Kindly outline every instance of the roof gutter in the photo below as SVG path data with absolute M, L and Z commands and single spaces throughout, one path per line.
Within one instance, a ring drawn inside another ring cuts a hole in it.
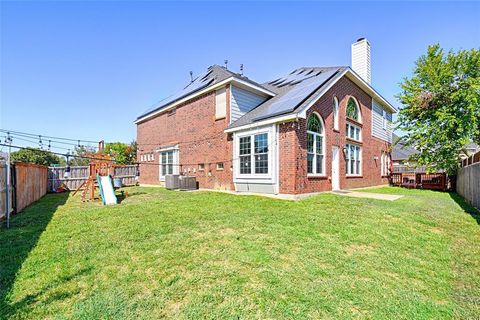
M 294 113 L 295 114 L 290 114 L 282 116 L 279 116 L 268 119 L 262 121 L 258 121 L 250 124 L 232 128 L 228 128 L 223 131 L 226 133 L 230 133 L 238 131 L 246 130 L 254 128 L 261 126 L 272 124 L 280 122 L 285 122 L 294 121 L 298 119 L 298 114 Z

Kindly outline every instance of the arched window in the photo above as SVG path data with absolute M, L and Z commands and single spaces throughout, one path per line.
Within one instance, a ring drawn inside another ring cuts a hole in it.
M 325 171 L 324 158 L 324 130 L 322 121 L 318 114 L 314 113 L 309 117 L 307 124 L 307 173 L 314 175 L 323 175 Z
M 358 122 L 360 122 L 360 113 L 358 105 L 356 101 L 353 97 L 350 97 L 347 103 L 347 108 L 346 113 L 347 117 L 354 120 Z
M 346 127 L 346 132 L 347 142 L 345 146 L 346 168 L 346 174 L 349 176 L 361 176 L 362 172 L 362 148 L 361 144 L 362 138 L 362 132 L 361 125 L 357 124 L 361 122 L 361 116 L 359 107 L 357 101 L 352 97 L 350 97 L 347 103 L 346 116 L 347 116 Z M 348 121 L 353 120 L 355 121 Z
M 339 119 L 338 115 L 339 109 L 338 101 L 337 97 L 334 97 L 333 100 L 333 104 L 332 109 L 333 107 L 332 115 L 333 113 L 333 127 L 335 130 L 339 130 Z

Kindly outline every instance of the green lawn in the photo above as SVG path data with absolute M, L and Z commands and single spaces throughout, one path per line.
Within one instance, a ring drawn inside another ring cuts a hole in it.
M 251 196 L 240 196 L 211 192 L 178 192 L 155 188 L 130 188 L 128 197 L 119 206 L 105 207 L 97 203 L 81 203 L 79 197 L 70 197 L 66 194 L 49 195 L 12 219 L 12 229 L 0 229 L 0 318 L 23 319 L 68 319 L 199 318 L 243 319 L 247 318 L 276 319 L 328 318 L 411 319 L 479 319 L 480 313 L 480 217 L 455 194 L 393 188 L 371 189 L 367 191 L 402 194 L 406 197 L 394 202 L 344 197 L 326 194 L 295 202 Z

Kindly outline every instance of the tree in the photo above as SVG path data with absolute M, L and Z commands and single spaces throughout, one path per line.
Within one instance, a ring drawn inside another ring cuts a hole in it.
M 124 164 L 122 165 L 134 164 L 136 161 L 137 144 L 136 141 L 133 141 L 129 144 L 118 142 L 107 143 L 105 147 L 105 153 L 109 154 L 114 157 L 117 164 Z
M 17 151 L 11 153 L 11 159 L 15 161 L 28 162 L 37 164 L 47 166 L 54 164 L 58 164 L 62 165 L 65 164 L 65 160 L 62 158 L 48 151 L 37 149 L 29 148 L 27 149 L 21 149 Z
M 87 146 L 75 146 L 74 150 L 73 155 L 80 156 L 82 156 L 88 153 L 96 153 L 96 152 L 95 148 Z M 90 162 L 91 161 L 87 158 L 77 157 L 73 157 L 69 158 L 69 165 L 72 166 L 88 166 Z
M 458 167 L 459 157 L 465 145 L 472 142 L 480 144 L 480 50 L 476 49 L 458 51 L 457 53 L 450 51 L 446 55 L 440 46 L 436 44 L 428 47 L 427 53 L 419 58 L 415 65 L 413 76 L 409 78 L 404 78 L 400 86 L 402 91 L 397 97 L 403 106 L 399 112 L 398 122 L 399 126 L 406 134 L 404 138 L 407 144 L 414 147 L 420 152 L 411 158 L 420 165 L 425 165 L 429 171 L 440 170 L 445 170 L 450 173 L 454 173 Z

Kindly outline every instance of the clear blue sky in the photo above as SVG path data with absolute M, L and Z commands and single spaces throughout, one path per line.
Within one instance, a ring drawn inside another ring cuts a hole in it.
M 283 2 L 186 2 L 174 3 L 162 2 L 92 1 L 4 2 L 0 4 L 1 47 L 0 126 L 7 129 L 84 139 L 128 142 L 136 136 L 134 119 L 155 102 L 175 92 L 188 83 L 190 70 L 197 74 L 212 64 L 222 64 L 224 59 L 229 59 L 229 69 L 238 70 L 240 63 L 245 64 L 245 74 L 256 81 L 267 81 L 301 66 L 350 65 L 350 44 L 360 37 L 367 37 L 372 45 L 372 80 L 374 87 L 395 105 L 399 81 L 410 74 L 415 60 L 425 51 L 428 44 L 438 42 L 445 48 L 466 49 L 480 46 L 480 4 L 476 2 L 297 2 L 293 3 Z

